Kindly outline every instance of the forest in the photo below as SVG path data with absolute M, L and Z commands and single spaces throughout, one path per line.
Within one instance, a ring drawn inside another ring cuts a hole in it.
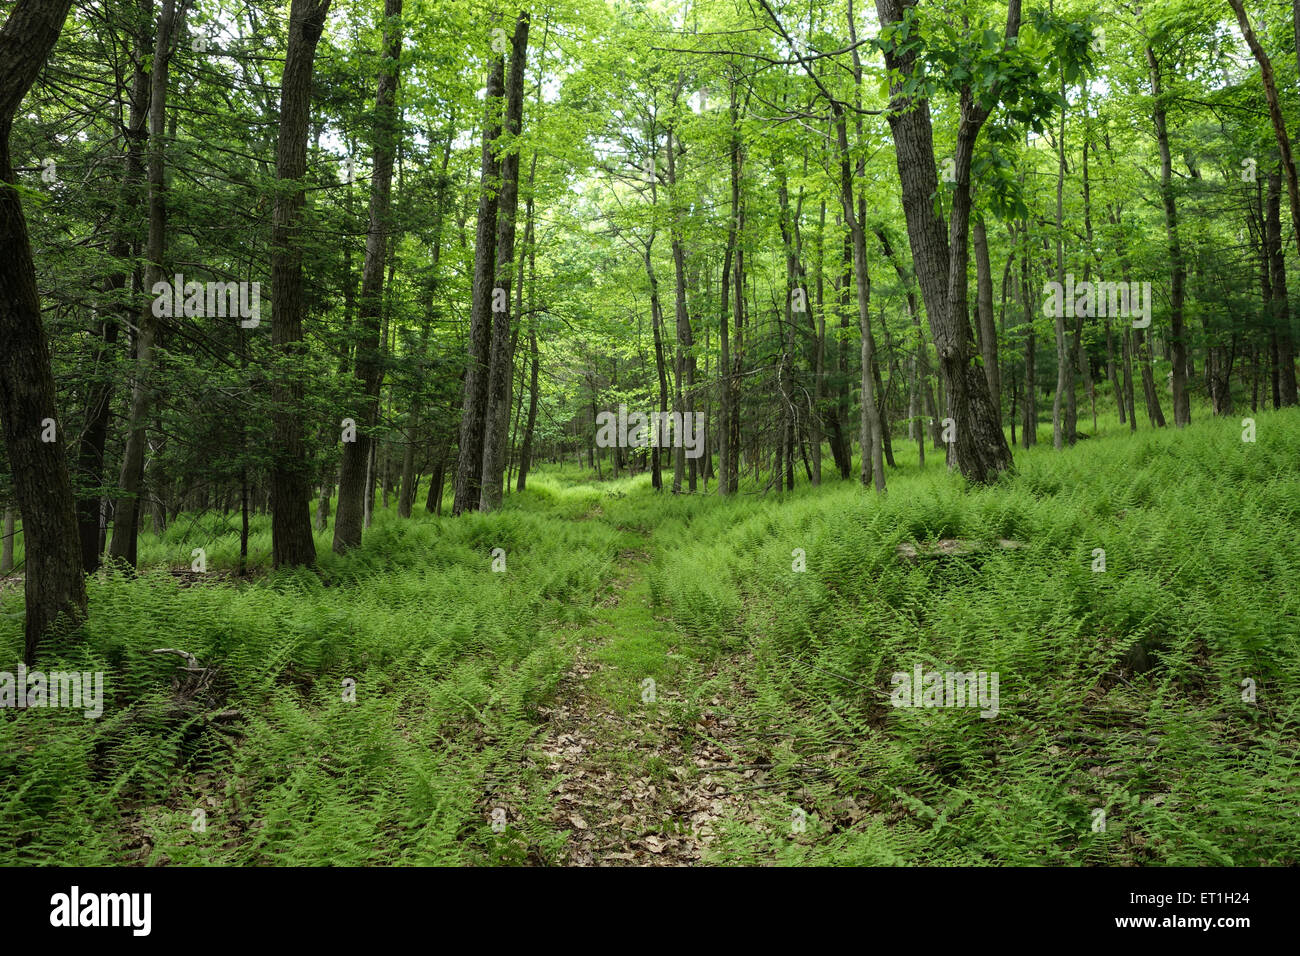
M 1293 289 L 1300 269 L 1300 0 L 568 0 L 511 6 L 492 0 L 0 0 L 0 865 L 155 866 L 1296 866 L 1300 857 L 1300 407 Z

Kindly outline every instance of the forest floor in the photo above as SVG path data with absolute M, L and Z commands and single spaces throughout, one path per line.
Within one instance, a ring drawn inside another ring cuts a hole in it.
M 546 734 L 534 757 L 550 772 L 542 777 L 553 809 L 552 823 L 570 832 L 561 863 L 585 865 L 683 865 L 701 861 L 725 821 L 760 824 L 759 808 L 773 803 L 762 798 L 766 765 L 751 752 L 730 707 L 748 693 L 740 677 L 744 658 L 726 658 L 707 666 L 682 653 L 679 630 L 653 609 L 644 570 L 650 555 L 643 550 L 622 551 L 618 571 L 598 605 L 594 621 L 565 633 L 561 640 L 572 649 L 574 664 L 561 683 L 555 704 L 541 711 L 547 719 Z
M 1236 421 L 1202 419 L 1183 432 L 1111 430 L 1069 451 L 1017 450 L 1017 472 L 991 488 L 969 488 L 934 459 L 922 470 L 899 441 L 885 498 L 832 476 L 787 494 L 673 495 L 653 492 L 647 475 L 602 482 L 574 469 L 543 468 L 495 514 L 402 519 L 380 508 L 360 550 L 341 558 L 319 532 L 317 568 L 266 573 L 270 521 L 254 516 L 249 579 L 237 579 L 238 540 L 227 517 L 196 514 L 141 539 L 142 574 L 91 576 L 91 613 L 78 646 L 40 661 L 44 668 L 105 673 L 104 716 L 55 709 L 0 712 L 0 863 L 187 865 L 1202 864 L 1300 863 L 1300 421 L 1288 411 L 1258 413 L 1257 442 L 1243 443 Z M 999 674 L 999 707 L 890 707 L 897 678 L 918 669 Z M 21 650 L 21 592 L 0 595 L 0 655 L 14 661 Z M 193 652 L 202 666 L 187 672 L 159 647 Z M 205 548 L 210 574 L 183 573 L 196 547 Z

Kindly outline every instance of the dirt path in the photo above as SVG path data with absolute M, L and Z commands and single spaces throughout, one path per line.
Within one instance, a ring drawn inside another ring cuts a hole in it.
M 680 637 L 669 622 L 654 617 L 645 575 L 649 554 L 629 550 L 620 555 L 620 568 L 594 620 L 563 637 L 573 651 L 575 664 L 560 686 L 555 704 L 543 711 L 549 722 L 531 756 L 549 787 L 543 802 L 552 806 L 550 825 L 569 832 L 560 863 L 570 865 L 690 865 L 705 859 L 725 819 L 754 820 L 745 786 L 763 771 L 751 766 L 735 736 L 735 718 L 728 715 L 739 688 L 730 688 L 719 672 L 675 651 Z

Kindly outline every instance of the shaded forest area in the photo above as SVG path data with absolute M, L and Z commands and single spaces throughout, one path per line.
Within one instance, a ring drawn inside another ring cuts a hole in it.
M 1293 284 L 1300 242 L 1300 1 L 676 0 L 583 0 L 518 9 L 471 0 L 5 0 L 0 38 L 0 407 L 4 429 L 0 579 L 5 660 L 109 674 L 105 717 L 5 712 L 0 830 L 23 862 L 572 862 L 1295 863 L 1297 596 L 1300 447 Z M 1003 675 L 1003 719 L 890 711 L 890 678 L 917 659 Z M 1195 825 L 1177 817 L 1209 779 L 1218 801 Z M 1096 829 L 1095 809 L 1131 815 L 1123 835 Z M 227 821 L 220 837 L 191 827 L 191 811 Z M 603 843 L 594 820 L 639 834 Z

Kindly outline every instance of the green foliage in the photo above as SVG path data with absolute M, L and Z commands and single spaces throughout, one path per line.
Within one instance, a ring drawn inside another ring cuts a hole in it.
M 327 534 L 317 538 L 322 573 L 285 572 L 244 584 L 178 582 L 161 568 L 135 578 L 101 576 L 91 580 L 91 615 L 76 656 L 43 660 L 42 668 L 105 671 L 105 712 L 98 721 L 62 709 L 0 713 L 0 772 L 7 781 L 0 804 L 0 862 L 105 864 L 110 862 L 243 864 L 486 863 L 507 859 L 516 844 L 490 829 L 490 794 L 512 782 L 521 754 L 570 659 L 554 640 L 555 630 L 580 614 L 609 572 L 619 535 L 604 524 L 565 518 L 590 507 L 592 497 L 537 480 L 538 492 L 500 513 L 461 520 L 422 518 L 402 522 L 382 511 L 360 551 L 344 560 L 330 555 Z M 206 544 L 211 569 L 227 569 L 237 560 L 238 538 L 209 518 L 176 522 L 147 556 L 188 565 L 191 544 Z M 200 691 L 172 657 L 149 653 L 163 647 L 187 650 L 213 671 Z M 11 661 L 21 648 L 21 620 L 5 617 L 0 644 Z M 206 833 L 191 833 L 191 812 L 200 807 L 209 814 Z M 506 549 L 507 572 L 491 572 L 491 548 Z M 342 681 L 356 681 L 356 703 L 343 702 Z
M 1116 434 L 1064 455 L 1038 449 L 1018 456 L 1019 475 L 991 489 L 967 490 L 940 468 L 891 474 L 889 497 L 880 502 L 847 485 L 799 492 L 784 500 L 697 509 L 691 520 L 662 525 L 663 550 L 650 577 L 655 601 L 685 631 L 719 648 L 751 648 L 739 723 L 767 732 L 766 751 L 793 802 L 832 825 L 820 837 L 791 844 L 783 820 L 761 830 L 735 822 L 713 860 L 786 863 L 1294 865 L 1300 857 L 1294 802 L 1300 691 L 1299 603 L 1293 587 L 1300 565 L 1295 519 L 1300 513 L 1300 433 L 1292 412 L 1258 414 L 1259 443 L 1243 443 L 1236 422 L 1217 421 L 1180 433 Z M 923 668 L 997 671 L 1001 676 L 1001 715 L 988 721 L 969 709 L 895 709 L 889 705 L 890 674 Z M 912 563 L 899 558 L 898 544 L 944 539 L 1017 540 L 1026 546 Z M 1126 670 L 1125 657 L 1138 641 L 1151 650 L 1155 666 L 1142 674 Z M 806 550 L 808 573 L 791 572 L 793 548 Z M 1105 548 L 1106 572 L 1092 572 L 1093 548 Z M 1106 810 L 1106 832 L 1093 833 L 1091 811 Z M 1255 704 L 1241 699 L 1246 677 L 1258 685 Z

